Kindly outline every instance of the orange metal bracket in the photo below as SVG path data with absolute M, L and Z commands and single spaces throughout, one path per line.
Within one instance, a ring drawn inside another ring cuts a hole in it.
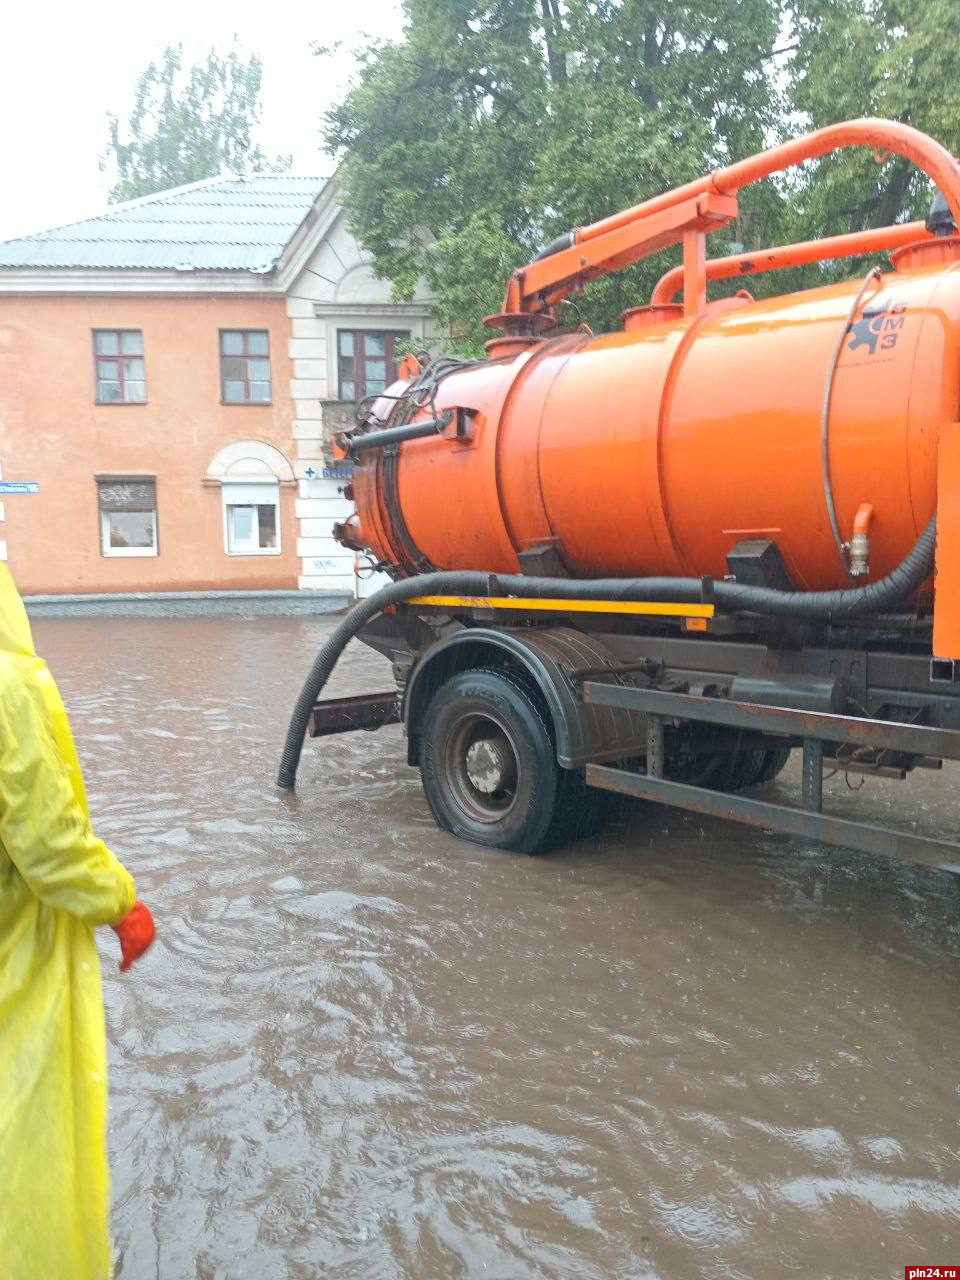
M 693 230 L 686 230 L 683 237 L 683 263 L 682 268 L 684 303 L 684 316 L 695 316 L 706 306 L 706 239 L 703 231 Z
M 576 231 L 572 235 L 573 244 L 514 273 L 507 290 L 503 314 L 488 318 L 489 326 L 515 332 L 531 332 L 532 317 L 549 318 L 551 307 L 586 281 L 613 272 L 682 238 L 685 232 L 715 229 L 729 220 L 728 216 L 714 217 L 712 227 L 703 223 L 708 207 L 699 203 L 703 197 L 732 197 L 745 186 L 776 173 L 845 147 L 865 146 L 903 156 L 925 172 L 943 193 L 955 220 L 960 226 L 960 164 L 943 146 L 910 125 L 868 118 L 829 126 L 736 163 Z M 702 305 L 696 244 L 692 244 L 685 258 L 685 269 L 697 295 L 684 306 L 689 314 Z M 716 216 L 721 207 L 710 206 Z
M 810 241 L 707 260 L 705 268 L 707 281 L 751 275 L 813 263 L 889 250 L 935 238 L 922 222 L 914 222 Z M 672 302 L 684 284 L 684 267 L 678 266 L 665 273 L 654 288 L 651 298 L 653 306 Z
M 516 310 L 510 303 L 516 300 L 521 310 L 535 298 L 542 306 L 551 306 L 581 284 L 625 267 L 641 258 L 678 243 L 688 234 L 696 233 L 703 237 L 705 232 L 725 225 L 737 216 L 737 197 L 706 193 L 662 210 L 637 223 L 628 223 L 534 263 L 517 273 L 511 280 L 504 308 L 505 312 Z

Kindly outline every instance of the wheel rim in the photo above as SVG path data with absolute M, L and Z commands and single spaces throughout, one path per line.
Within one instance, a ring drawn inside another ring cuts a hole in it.
M 470 713 L 462 716 L 452 727 L 447 737 L 444 754 L 444 770 L 460 806 L 475 821 L 490 823 L 501 821 L 516 804 L 519 775 L 519 764 L 516 746 L 507 726 L 497 718 L 486 714 Z

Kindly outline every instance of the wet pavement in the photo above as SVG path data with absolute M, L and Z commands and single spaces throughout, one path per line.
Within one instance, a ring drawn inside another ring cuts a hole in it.
M 159 939 L 147 960 L 121 978 L 111 934 L 101 937 L 110 1043 L 114 1228 L 120 1280 L 274 1280 L 313 1277 L 655 1278 L 659 1280 L 902 1277 L 905 1263 L 960 1263 L 960 879 L 636 804 L 622 808 L 599 838 L 540 860 L 480 851 L 436 830 L 396 728 L 308 745 L 294 801 L 273 790 L 276 760 L 292 698 L 330 622 L 322 619 L 42 619 L 34 630 L 70 708 L 98 830 L 127 861 L 158 921 Z M 344 693 L 391 687 L 386 662 L 358 646 L 330 686 Z M 958 773 L 923 777 L 923 813 L 959 826 Z M 845 811 L 895 813 L 906 792 L 871 782 L 855 797 L 836 778 Z

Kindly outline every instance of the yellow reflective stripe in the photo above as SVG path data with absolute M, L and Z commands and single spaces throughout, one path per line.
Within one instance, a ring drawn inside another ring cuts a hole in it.
M 417 596 L 404 603 L 410 604 L 454 608 L 486 608 L 512 610 L 532 610 L 622 614 L 656 616 L 710 618 L 715 617 L 715 606 L 708 604 L 685 604 L 654 602 L 513 598 L 505 597 L 445 596 Z

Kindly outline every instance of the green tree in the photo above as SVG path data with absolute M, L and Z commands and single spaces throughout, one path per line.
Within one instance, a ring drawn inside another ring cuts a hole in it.
M 437 319 L 454 327 L 460 348 L 474 351 L 489 334 L 481 325 L 482 315 L 499 310 L 508 274 L 558 233 L 599 218 L 761 147 L 779 119 L 770 58 L 779 28 L 779 0 L 529 0 L 406 0 L 403 40 L 373 45 L 360 52 L 356 84 L 326 118 L 328 148 L 341 156 L 348 222 L 399 299 L 408 298 L 421 278 L 437 298 Z M 642 301 L 668 262 L 660 255 L 622 274 L 594 283 L 577 302 L 580 315 L 596 327 L 613 327 L 621 309 Z M 760 244 L 779 215 L 779 192 L 770 184 L 744 196 L 739 224 L 725 238 Z
M 960 153 L 960 44 L 948 34 L 956 29 L 959 12 L 957 0 L 794 0 L 793 13 L 795 52 L 790 67 L 789 95 L 793 106 L 814 129 L 840 120 L 864 116 L 876 116 L 911 124 L 942 142 L 954 155 Z M 925 216 L 933 190 L 926 178 L 905 159 L 891 156 L 879 164 L 870 151 L 858 147 L 814 163 L 792 185 L 785 231 L 806 237 L 862 229 Z M 829 272 L 807 269 L 804 278 L 848 275 L 871 260 L 841 263 Z
M 110 193 L 110 202 L 123 201 L 214 176 L 224 171 L 242 174 L 285 171 L 290 165 L 290 156 L 268 158 L 252 138 L 260 117 L 261 60 L 256 55 L 245 59 L 234 46 L 224 56 L 212 48 L 205 60 L 185 69 L 182 45 L 171 45 L 143 71 L 137 82 L 133 107 L 123 132 L 117 117 L 109 117 L 109 141 L 106 165 L 115 167 L 116 181 Z

